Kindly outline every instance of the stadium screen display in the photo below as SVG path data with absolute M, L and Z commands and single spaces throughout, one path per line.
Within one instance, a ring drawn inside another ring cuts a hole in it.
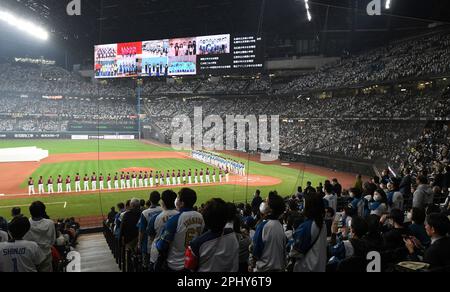
M 150 77 L 160 77 L 193 75 L 202 74 L 228 74 L 236 72 L 260 72 L 264 67 L 264 52 L 262 39 L 254 36 L 233 36 L 229 34 L 181 38 L 126 43 L 99 45 L 95 46 L 95 78 Z

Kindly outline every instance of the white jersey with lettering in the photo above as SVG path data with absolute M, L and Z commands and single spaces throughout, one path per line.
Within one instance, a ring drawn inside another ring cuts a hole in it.
M 164 250 L 168 250 L 167 264 L 170 269 L 176 271 L 180 271 L 184 269 L 184 256 L 187 247 L 194 238 L 201 235 L 204 229 L 205 225 L 202 215 L 195 211 L 183 209 L 179 213 L 171 218 L 164 227 L 161 238 L 156 243 L 158 251 Z
M 154 238 L 151 245 L 150 258 L 150 262 L 152 263 L 156 263 L 157 259 L 158 259 L 159 253 L 156 247 L 156 243 L 160 238 L 164 227 L 170 218 L 180 213 L 176 210 L 167 210 L 165 211 L 164 211 L 158 215 L 150 219 L 148 232 L 149 236 Z
M 34 242 L 27 241 L 23 240 L 11 242 L 4 242 L 0 243 L 0 272 L 37 272 L 37 266 L 45 260 L 46 256 L 42 252 L 38 245 Z

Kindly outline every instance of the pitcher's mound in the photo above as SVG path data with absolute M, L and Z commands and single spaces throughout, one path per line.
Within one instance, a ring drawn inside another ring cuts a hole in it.
M 120 169 L 120 172 L 126 172 L 124 173 L 130 172 L 130 173 L 134 172 L 138 173 L 142 171 L 143 172 L 149 172 L 154 170 L 150 168 L 136 167 L 129 167 L 131 168 L 126 168 Z

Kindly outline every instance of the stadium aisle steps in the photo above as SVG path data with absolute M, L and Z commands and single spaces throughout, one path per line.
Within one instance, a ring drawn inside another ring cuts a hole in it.
M 81 257 L 81 272 L 120 272 L 120 271 L 108 246 L 102 233 L 93 234 L 83 235 L 78 239 L 78 243 L 76 250 L 80 253 Z

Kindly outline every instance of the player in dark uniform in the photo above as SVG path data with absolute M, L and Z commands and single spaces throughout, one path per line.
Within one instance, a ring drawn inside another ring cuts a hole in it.
M 77 173 L 75 179 L 75 191 L 77 192 L 81 192 L 81 178 L 79 174 L 80 173 Z
M 66 192 L 69 193 L 72 191 L 71 186 L 71 178 L 72 177 L 68 176 L 67 175 L 65 183 L 66 185 Z
M 57 191 L 58 193 L 62 193 L 63 191 L 63 180 L 61 175 L 59 175 L 57 179 Z
M 35 194 L 34 183 L 34 181 L 32 177 L 30 177 L 28 181 L 28 193 L 30 196 Z

